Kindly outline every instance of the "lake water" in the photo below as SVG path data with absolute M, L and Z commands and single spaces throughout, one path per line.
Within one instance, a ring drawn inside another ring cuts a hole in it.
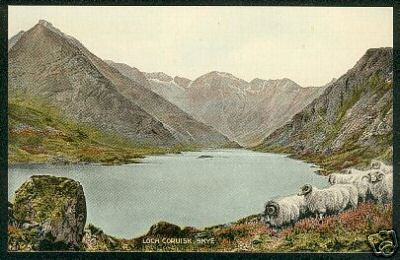
M 265 201 L 275 197 L 297 193 L 303 184 L 309 183 L 318 187 L 328 186 L 326 178 L 313 173 L 312 165 L 302 161 L 290 159 L 284 155 L 263 153 L 240 149 L 226 149 L 224 150 L 210 150 L 158 156 L 149 156 L 141 161 L 144 163 L 114 166 L 88 165 L 53 166 L 49 165 L 35 166 L 21 166 L 9 168 L 9 200 L 11 200 L 16 189 L 33 174 L 45 174 L 68 177 L 80 181 L 86 195 L 88 215 L 87 223 L 91 223 L 103 229 L 106 233 L 117 237 L 132 238 L 146 233 L 152 225 L 162 220 L 182 226 L 202 227 L 232 222 L 246 216 L 262 212 Z M 212 158 L 199 158 L 199 156 L 210 157 Z

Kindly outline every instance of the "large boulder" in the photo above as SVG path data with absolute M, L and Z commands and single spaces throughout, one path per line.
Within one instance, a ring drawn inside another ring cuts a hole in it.
M 35 234 L 32 248 L 35 250 L 80 250 L 82 241 L 87 214 L 86 209 L 86 203 L 83 188 L 79 182 L 63 177 L 59 177 L 44 175 L 36 175 L 27 180 L 15 193 L 14 204 L 12 208 L 14 217 L 23 229 L 28 229 Z

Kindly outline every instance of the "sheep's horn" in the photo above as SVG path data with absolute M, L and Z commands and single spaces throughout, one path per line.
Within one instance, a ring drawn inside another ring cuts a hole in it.
M 378 180 L 382 180 L 384 178 L 385 174 L 383 173 L 379 173 L 377 177 Z
M 267 203 L 265 209 L 266 215 L 277 215 L 277 214 L 279 211 L 279 204 L 274 201 L 270 201 L 268 202 Z
M 308 193 L 312 191 L 312 186 L 309 184 L 304 185 L 301 189 L 302 193 Z

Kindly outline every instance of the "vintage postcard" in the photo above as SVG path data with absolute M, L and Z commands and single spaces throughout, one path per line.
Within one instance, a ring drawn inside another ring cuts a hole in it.
M 393 222 L 393 7 L 155 6 L 8 6 L 8 252 L 48 251 L 209 252 L 287 253 L 292 252 L 335 252 L 393 256 L 398 246 Z

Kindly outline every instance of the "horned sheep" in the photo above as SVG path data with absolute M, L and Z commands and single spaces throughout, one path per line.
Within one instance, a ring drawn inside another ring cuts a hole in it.
M 353 184 L 357 189 L 359 199 L 361 202 L 365 202 L 370 191 L 369 188 L 370 188 L 370 184 L 364 177 L 369 176 L 367 175 L 371 172 L 367 171 L 364 171 L 360 173 L 346 174 L 334 173 L 329 175 L 328 180 L 331 185 L 338 184 Z
M 389 174 L 393 173 L 393 167 L 389 165 L 387 165 L 380 161 L 374 160 L 372 160 L 370 166 L 371 169 L 375 169 L 383 171 L 385 174 Z
M 326 214 L 333 214 L 340 213 L 348 207 L 356 208 L 358 202 L 358 193 L 357 189 L 354 185 L 350 184 L 336 184 L 324 189 L 319 189 L 308 184 L 305 184 L 301 189 L 299 196 L 304 196 L 305 203 L 310 213 L 320 217 L 321 218 Z
M 304 197 L 300 197 L 296 195 L 293 195 L 285 197 L 268 201 L 265 205 L 264 217 L 264 221 L 269 224 L 272 228 L 276 229 L 285 226 L 290 225 L 294 223 L 298 220 L 306 215 L 306 209 L 307 209 L 305 204 Z
M 376 201 L 380 203 L 385 203 L 391 201 L 393 197 L 393 174 L 385 174 L 382 172 L 376 171 L 378 172 L 372 172 L 363 178 L 366 179 L 370 184 L 370 190 L 371 194 Z

